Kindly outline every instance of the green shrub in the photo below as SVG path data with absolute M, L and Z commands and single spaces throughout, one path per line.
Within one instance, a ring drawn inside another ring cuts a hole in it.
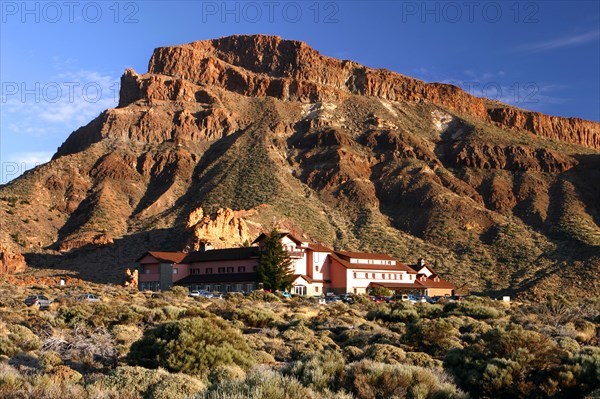
M 383 287 L 376 287 L 371 290 L 370 295 L 383 296 L 385 297 L 394 295 L 393 294 L 393 291 L 387 288 Z
M 448 303 L 444 306 L 443 311 L 446 315 L 456 315 L 458 316 L 463 315 L 478 319 L 493 319 L 498 318 L 503 315 L 503 312 L 496 308 L 469 301 L 462 302 L 452 302 Z
M 410 364 L 416 366 L 427 368 L 429 369 L 442 368 L 442 363 L 440 360 L 434 359 L 426 353 L 422 352 L 406 352 L 406 359 L 405 363 Z
M 292 363 L 283 370 L 284 374 L 294 377 L 304 385 L 319 392 L 324 392 L 330 390 L 334 391 L 339 389 L 340 381 L 344 373 L 345 362 L 343 356 L 338 352 L 326 351 L 307 356 L 300 360 Z
M 170 371 L 181 372 L 206 378 L 210 369 L 217 366 L 236 364 L 243 368 L 247 369 L 254 364 L 252 353 L 246 341 L 239 331 L 232 329 L 228 323 L 221 319 L 213 318 L 191 318 L 159 325 L 155 328 L 146 331 L 142 339 L 132 344 L 128 359 L 129 364 L 152 368 L 162 367 Z
M 117 368 L 107 375 L 102 377 L 93 384 L 90 390 L 94 391 L 102 389 L 108 389 L 116 391 L 121 395 L 125 394 L 131 396 L 136 394 L 145 398 L 162 399 L 184 399 L 203 392 L 206 388 L 203 382 L 190 376 L 183 374 L 173 374 L 160 369 L 156 370 L 151 370 L 140 367 L 122 366 Z
M 495 328 L 481 335 L 475 344 L 463 348 L 449 351 L 444 361 L 444 366 L 456 376 L 459 385 L 477 397 L 481 396 L 498 398 L 541 397 L 556 396 L 560 391 L 556 381 L 556 376 L 560 368 L 561 358 L 565 355 L 556 344 L 545 335 L 533 331 L 525 330 L 519 326 L 511 325 L 505 328 Z
M 398 302 L 393 304 L 379 304 L 376 308 L 369 311 L 366 317 L 369 320 L 381 320 L 387 322 L 401 322 L 406 323 L 411 322 L 419 318 L 417 311 L 413 305 L 408 302 Z
M 88 311 L 80 306 L 77 305 L 64 308 L 60 308 L 58 311 L 57 318 L 68 326 L 73 326 L 81 322 L 86 322 L 91 317 Z
M 560 369 L 560 383 L 561 391 L 565 398 L 570 397 L 580 397 L 589 394 L 593 391 L 600 389 L 600 348 L 596 347 L 583 347 L 581 350 L 566 358 L 564 363 Z
M 208 391 L 204 394 L 204 398 L 209 399 L 297 399 L 319 398 L 312 390 L 304 386 L 294 378 L 280 374 L 274 371 L 265 370 L 251 372 L 244 380 L 227 381 L 210 387 Z
M 24 326 L 16 324 L 17 325 L 9 325 L 8 327 L 0 325 L 0 355 L 11 357 L 16 354 L 26 352 L 33 351 L 41 348 L 42 343 L 38 336 L 31 331 L 31 330 Z
M 180 299 L 187 297 L 189 294 L 189 289 L 185 287 L 181 286 L 173 286 L 167 293 L 167 294 Z
M 245 325 L 249 327 L 262 328 L 267 326 L 276 321 L 278 318 L 271 310 L 257 307 L 244 307 L 246 308 L 239 309 L 234 312 L 233 317 L 234 320 L 241 320 Z
M 374 344 L 368 346 L 364 352 L 362 358 L 372 360 L 372 361 L 390 364 L 396 364 L 403 363 L 406 357 L 406 354 L 404 350 L 398 347 L 392 345 L 386 344 Z
M 240 367 L 236 365 L 219 365 L 211 369 L 208 375 L 208 379 L 210 383 L 215 384 L 223 383 L 229 381 L 239 380 L 244 378 L 246 376 L 246 372 Z
M 273 294 L 269 292 L 257 290 L 251 293 L 247 298 L 250 300 L 256 301 L 271 302 L 281 302 L 280 298 Z
M 369 399 L 398 398 L 447 398 L 465 399 L 469 396 L 462 392 L 455 386 L 444 381 L 448 379 L 439 374 L 423 368 L 415 366 L 398 364 L 392 365 L 373 362 L 366 359 L 347 366 L 346 377 L 344 383 L 345 388 L 353 393 L 359 398 Z
M 435 356 L 444 356 L 448 350 L 455 348 L 461 348 L 462 346 L 459 338 L 460 334 L 457 321 L 449 318 L 442 319 L 422 319 L 407 326 L 407 331 L 403 338 L 405 342 L 423 351 Z

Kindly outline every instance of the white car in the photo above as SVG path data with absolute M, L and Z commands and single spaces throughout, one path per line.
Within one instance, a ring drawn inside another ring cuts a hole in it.
M 97 295 L 89 293 L 85 293 L 87 294 L 83 294 L 77 297 L 77 300 L 81 301 L 94 302 L 100 302 L 100 298 Z
M 208 292 L 209 291 L 201 290 L 192 290 L 189 295 L 189 296 L 194 297 L 199 297 L 212 298 L 213 296 L 214 295 Z

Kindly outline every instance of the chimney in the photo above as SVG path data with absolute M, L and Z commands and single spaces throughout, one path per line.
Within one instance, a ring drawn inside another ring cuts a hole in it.
M 211 243 L 207 241 L 201 241 L 199 244 L 199 251 L 201 252 L 205 252 L 213 249 L 213 247 Z
M 419 267 L 421 267 L 425 266 L 426 262 L 425 261 L 423 258 L 419 258 L 417 263 Z

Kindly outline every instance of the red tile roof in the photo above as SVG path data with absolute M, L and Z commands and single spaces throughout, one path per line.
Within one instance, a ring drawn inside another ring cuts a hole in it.
M 334 251 L 332 249 L 327 247 L 320 244 L 314 243 L 309 243 L 308 246 L 308 248 L 314 251 L 319 252 L 326 252 L 330 253 Z
M 338 251 L 328 254 L 331 258 L 339 263 L 344 267 L 350 269 L 366 270 L 399 271 L 405 271 L 411 273 L 415 273 L 412 269 L 406 265 L 400 262 L 396 261 L 396 265 L 384 265 L 376 264 L 356 263 L 352 263 L 338 256 Z M 393 258 L 389 258 L 393 260 Z
M 301 277 L 309 283 L 311 283 L 311 284 L 316 281 L 319 282 L 320 282 L 323 280 L 319 281 L 313 279 L 309 276 L 301 274 L 293 274 L 290 279 L 292 282 L 296 280 L 297 278 Z
M 444 288 L 453 289 L 456 287 L 452 283 L 439 277 L 437 274 L 433 274 L 424 281 L 421 280 L 421 277 L 426 276 L 420 273 L 417 278 L 420 284 L 428 288 Z M 438 281 L 435 281 L 437 277 Z
M 179 263 L 189 254 L 181 252 L 165 252 L 153 251 L 149 251 L 136 260 L 138 262 L 142 259 L 147 256 L 152 256 L 158 261 L 164 263 Z

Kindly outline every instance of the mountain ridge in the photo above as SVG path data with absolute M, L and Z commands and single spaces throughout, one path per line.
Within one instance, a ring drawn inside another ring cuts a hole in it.
M 418 255 L 440 262 L 440 271 L 457 283 L 469 283 L 478 292 L 546 293 L 564 284 L 574 293 L 598 291 L 593 277 L 600 265 L 600 190 L 590 183 L 600 178 L 598 123 L 570 118 L 552 117 L 476 98 L 454 86 L 424 82 L 395 73 L 323 56 L 304 43 L 268 36 L 235 36 L 155 49 L 145 75 L 127 69 L 122 78 L 119 107 L 108 110 L 70 135 L 50 161 L 0 189 L 1 198 L 19 198 L 16 207 L 3 200 L 0 204 L 12 226 L 20 226 L 23 232 L 17 241 L 12 230 L 3 231 L 0 240 L 20 249 L 33 269 L 55 267 L 94 280 L 115 282 L 141 251 L 151 249 L 180 250 L 205 236 L 218 237 L 205 226 L 228 224 L 220 221 L 198 228 L 187 226 L 190 216 L 199 209 L 216 220 L 226 207 L 243 215 L 243 223 L 252 233 L 277 225 L 340 249 L 387 252 L 409 263 Z M 226 236 L 221 242 L 234 245 Z

